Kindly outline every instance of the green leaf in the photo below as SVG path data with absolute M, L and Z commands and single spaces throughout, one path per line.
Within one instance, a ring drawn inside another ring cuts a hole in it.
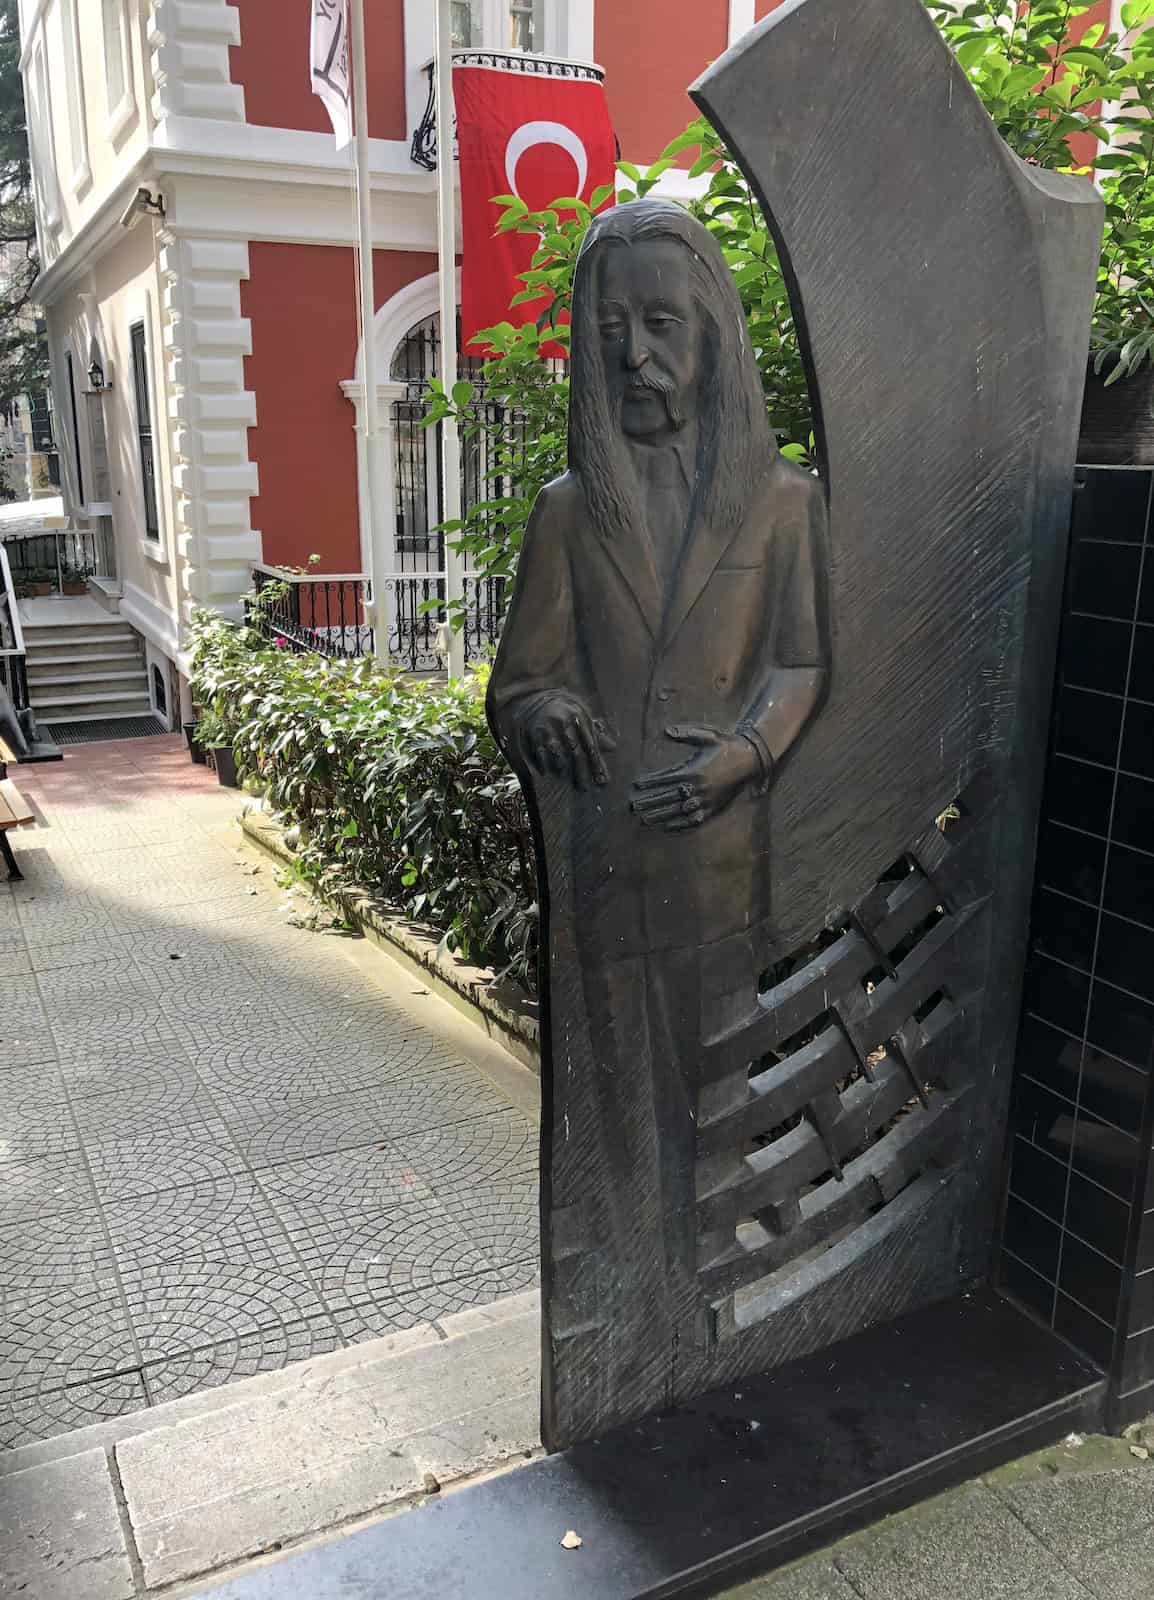
M 635 184 L 640 180 L 641 175 L 637 166 L 631 162 L 623 160 L 618 160 L 616 164 L 618 170 L 622 172 Z
M 460 408 L 466 406 L 472 398 L 474 390 L 472 383 L 466 380 L 459 380 L 453 386 L 451 393 L 452 402 L 455 407 Z

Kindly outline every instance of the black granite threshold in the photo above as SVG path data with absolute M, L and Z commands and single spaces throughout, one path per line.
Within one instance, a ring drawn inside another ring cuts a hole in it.
M 667 1596 L 708 1595 L 736 1579 L 786 1563 L 868 1522 L 1066 1435 L 1100 1426 L 1105 1387 L 1102 1374 L 992 1291 L 982 1290 L 872 1329 L 762 1377 L 743 1379 L 685 1406 L 436 1500 L 204 1591 L 215 1600 L 337 1600 L 352 1594 L 397 1600 L 655 1600 Z M 561 1548 L 568 1529 L 581 1536 L 580 1549 Z

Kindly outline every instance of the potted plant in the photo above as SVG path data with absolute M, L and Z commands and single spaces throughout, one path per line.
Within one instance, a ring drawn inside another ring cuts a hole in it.
M 66 563 L 62 568 L 61 579 L 61 592 L 67 596 L 78 596 L 86 594 L 88 589 L 88 575 L 84 569 Z
M 227 787 L 238 787 L 236 760 L 232 745 L 222 720 L 212 709 L 202 713 L 197 732 L 198 741 L 208 755 L 209 762 L 215 770 L 220 784 Z
M 205 747 L 199 736 L 200 720 L 197 715 L 192 719 L 183 723 L 183 729 L 192 762 L 196 764 L 206 764 L 207 760 Z

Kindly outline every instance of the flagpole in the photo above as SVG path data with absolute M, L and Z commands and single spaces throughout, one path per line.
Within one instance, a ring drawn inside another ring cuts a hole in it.
M 351 108 L 355 129 L 354 162 L 357 201 L 359 289 L 361 332 L 361 375 L 364 392 L 364 454 L 367 480 L 370 559 L 370 574 L 372 582 L 374 654 L 379 661 L 388 660 L 388 635 L 385 580 L 390 569 L 392 552 L 388 545 L 389 514 L 384 502 L 381 468 L 378 393 L 374 331 L 375 299 L 373 277 L 372 216 L 364 14 L 364 0 L 350 0 Z
M 438 150 L 437 191 L 440 336 L 440 377 L 449 396 L 457 380 L 456 218 L 453 149 L 454 125 L 452 72 L 450 0 L 437 0 L 435 55 L 435 112 Z M 457 417 L 449 416 L 440 425 L 444 521 L 458 521 L 461 515 L 460 449 Z M 450 541 L 458 536 L 450 533 L 445 540 L 446 601 L 453 603 L 464 596 L 463 558 L 459 552 L 450 548 Z M 450 628 L 448 638 L 448 672 L 451 679 L 464 676 L 464 631 Z

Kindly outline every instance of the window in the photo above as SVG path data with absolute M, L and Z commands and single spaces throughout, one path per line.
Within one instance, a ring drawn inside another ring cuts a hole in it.
M 82 507 L 86 502 L 84 483 L 74 359 L 70 350 L 65 354 L 72 441 L 72 447 L 77 503 Z
M 482 42 L 482 26 L 480 12 L 480 0 L 451 0 L 450 15 L 451 42 L 454 48 L 466 48 L 479 47 Z
M 127 124 L 135 110 L 129 51 L 129 39 L 125 16 L 125 0 L 102 0 L 104 69 L 109 138 L 114 138 Z
M 67 103 L 72 173 L 71 184 L 76 192 L 91 181 L 89 160 L 82 57 L 78 29 L 77 0 L 67 0 L 60 15 L 64 34 Z
M 44 231 L 55 233 L 62 223 L 52 127 L 50 94 L 43 42 L 36 45 L 30 84 L 31 93 L 29 134 L 32 158 L 32 172 L 36 192 L 38 216 Z
M 145 326 L 143 322 L 137 322 L 130 330 L 131 355 L 136 411 L 146 538 L 159 542 L 160 536 L 156 487 L 153 435 Z
M 542 0 L 511 0 L 509 11 L 510 19 L 509 42 L 511 48 L 527 52 L 534 52 L 543 49 L 544 43 L 543 35 Z

